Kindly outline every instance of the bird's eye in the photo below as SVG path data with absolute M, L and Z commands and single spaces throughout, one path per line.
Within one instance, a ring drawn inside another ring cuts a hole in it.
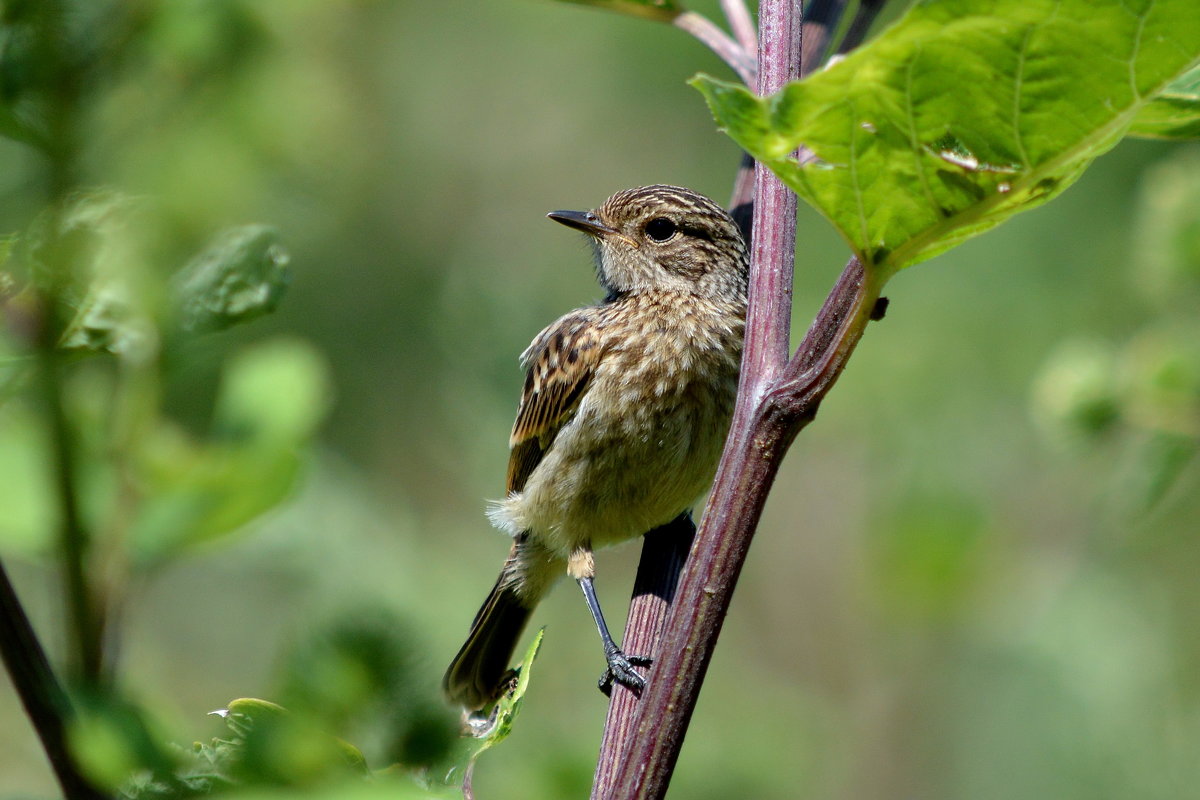
M 646 225 L 645 230 L 647 236 L 657 242 L 664 242 L 671 238 L 676 232 L 677 228 L 674 222 L 669 219 L 662 217 L 651 219 Z

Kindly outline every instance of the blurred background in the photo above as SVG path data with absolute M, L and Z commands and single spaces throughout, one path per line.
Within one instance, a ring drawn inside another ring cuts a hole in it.
M 149 207 L 172 269 L 230 225 L 268 223 L 290 256 L 291 283 L 276 313 L 180 350 L 162 372 L 162 416 L 197 437 L 213 425 L 221 375 L 240 354 L 271 346 L 301 348 L 315 433 L 281 504 L 237 530 L 197 542 L 134 570 L 120 614 L 120 683 L 153 713 L 163 736 L 186 745 L 222 732 L 208 712 L 244 695 L 279 700 L 313 639 L 358 623 L 394 631 L 414 693 L 430 699 L 509 546 L 484 518 L 486 501 L 501 496 L 508 435 L 522 380 L 516 357 L 540 328 L 570 308 L 600 299 L 583 241 L 543 218 L 548 209 L 595 207 L 615 190 L 662 181 L 727 199 L 739 156 L 685 80 L 700 69 L 727 78 L 728 70 L 696 42 L 672 28 L 541 0 L 153 3 L 139 42 L 85 104 L 78 184 L 113 189 Z M 1060 199 L 894 279 L 886 319 L 872 325 L 839 384 L 788 454 L 745 569 L 672 785 L 676 798 L 1177 798 L 1200 782 L 1200 469 L 1194 456 L 1200 429 L 1200 154 L 1193 148 L 1129 141 L 1101 159 Z M 535 615 L 547 637 L 514 735 L 479 761 L 474 786 L 486 798 L 581 797 L 588 791 L 606 704 L 593 685 L 603 660 L 578 592 L 562 586 Z M 0 551 L 48 647 L 61 658 L 65 637 L 59 579 L 44 545 L 0 507 Z M 58 790 L 7 677 L 0 678 L 0 797 L 52 797 Z M 798 341 L 848 254 L 822 218 L 801 209 L 794 334 Z M 23 231 L 41 209 L 42 164 L 27 146 L 0 139 L 0 231 Z M 600 599 L 619 627 L 639 554 L 634 544 L 599 556 Z M 0 481 L 24 486 L 29 464 L 0 457 Z M 5 414 L 37 409 L 35 400 L 17 395 Z M 691 4 L 716 19 L 716 1 Z

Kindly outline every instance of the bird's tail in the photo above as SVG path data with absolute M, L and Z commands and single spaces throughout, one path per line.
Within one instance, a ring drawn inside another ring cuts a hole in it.
M 532 606 L 518 595 L 511 573 L 513 562 L 511 557 L 473 621 L 468 637 L 448 668 L 443 679 L 443 690 L 451 701 L 472 710 L 483 708 L 498 696 L 515 647 L 533 610 Z

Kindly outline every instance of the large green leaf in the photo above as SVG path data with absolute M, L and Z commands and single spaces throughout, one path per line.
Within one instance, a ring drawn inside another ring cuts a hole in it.
M 1159 139 L 1191 139 L 1200 138 L 1200 66 L 1174 81 L 1154 99 L 1143 107 L 1135 119 L 1129 133 L 1134 136 Z
M 929 0 L 920 3 L 875 41 L 828 69 L 762 100 L 738 86 L 700 75 L 692 82 L 703 92 L 719 124 L 745 149 L 768 166 L 835 224 L 865 264 L 886 274 L 943 251 L 1021 211 L 1050 200 L 1075 180 L 1094 158 L 1114 146 L 1147 102 L 1200 59 L 1200 11 L 1192 0 Z M 801 166 L 792 152 L 804 144 L 816 157 Z

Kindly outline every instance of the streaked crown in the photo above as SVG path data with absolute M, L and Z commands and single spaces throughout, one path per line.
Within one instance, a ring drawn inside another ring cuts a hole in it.
M 596 245 L 599 281 L 615 296 L 649 290 L 671 290 L 697 294 L 713 299 L 744 303 L 748 270 L 748 252 L 739 228 L 727 212 L 710 199 L 687 188 L 659 184 L 617 192 L 591 213 L 554 212 L 551 217 L 590 233 Z

